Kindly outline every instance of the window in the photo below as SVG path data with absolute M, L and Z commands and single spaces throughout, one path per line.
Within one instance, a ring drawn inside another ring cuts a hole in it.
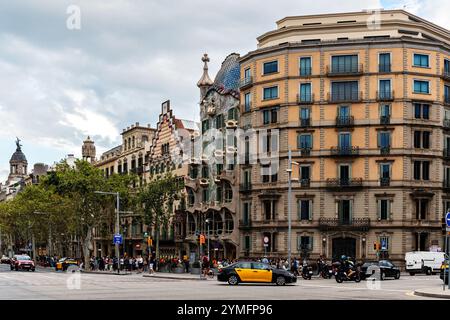
M 198 175 L 198 170 L 197 166 L 193 165 L 194 166 L 190 166 L 190 178 L 192 179 L 196 179 Z
M 224 127 L 225 125 L 224 121 L 224 117 L 223 114 L 219 114 L 215 119 L 215 127 L 216 129 L 220 129 Z
M 228 110 L 228 115 L 227 119 L 230 120 L 238 120 L 238 109 L 236 108 L 232 108 Z
M 246 202 L 244 203 L 243 204 L 243 221 L 246 226 L 250 221 L 251 213 L 251 204 L 250 202 Z
M 275 212 L 276 206 L 276 201 L 270 200 L 264 200 L 263 203 L 264 216 L 265 220 L 273 220 L 275 219 L 276 211 Z
M 207 179 L 209 176 L 209 167 L 206 165 L 205 164 L 202 168 L 202 178 Z
M 312 74 L 312 69 L 311 58 L 309 57 L 301 57 L 300 60 L 300 76 L 308 76 Z
M 272 62 L 267 62 L 263 64 L 263 74 L 265 75 L 278 72 L 278 61 L 270 61 Z
M 192 189 L 188 188 L 188 206 L 193 206 L 195 202 L 195 195 Z
M 312 135 L 310 134 L 299 134 L 298 137 L 298 149 L 312 149 Z
M 380 178 L 390 178 L 391 166 L 389 163 L 382 163 L 384 164 L 380 164 Z
M 450 76 L 450 60 L 445 59 L 444 62 L 444 74 L 448 76 L 449 74 Z
M 391 54 L 389 53 L 383 53 L 379 54 L 379 72 L 391 72 Z
M 349 133 L 339 133 L 339 148 L 342 149 L 350 149 L 351 147 L 351 134 Z
M 414 170 L 413 174 L 414 176 L 414 180 L 424 180 L 428 181 L 429 180 L 429 176 L 430 162 L 428 161 L 414 161 L 413 166 L 413 170 Z
M 301 220 L 312 220 L 312 200 L 298 200 L 298 218 Z
M 334 101 L 336 101 L 357 100 L 359 96 L 358 91 L 358 81 L 343 81 L 339 82 L 332 82 L 331 93 L 332 99 Z
M 251 79 L 251 70 L 250 68 L 246 68 L 244 71 L 244 79 L 247 80 L 247 81 Z
M 306 251 L 312 251 L 313 247 L 313 237 L 309 236 L 298 236 L 298 250 L 299 252 Z
M 414 148 L 416 148 L 421 149 L 419 148 L 425 149 L 429 149 L 430 147 L 430 132 L 428 131 L 414 131 Z
M 249 112 L 251 107 L 251 93 L 246 93 L 244 97 L 244 110 L 245 112 Z
M 419 220 L 423 220 L 427 219 L 428 205 L 429 200 L 427 199 L 416 199 L 416 219 Z
M 311 87 L 311 83 L 304 83 L 300 84 L 300 101 L 303 102 L 311 102 L 312 100 Z
M 202 132 L 205 133 L 208 129 L 209 131 L 210 125 L 209 119 L 206 119 L 202 121 Z
M 415 67 L 419 67 L 428 68 L 429 66 L 429 57 L 428 55 L 420 54 L 414 54 L 414 62 L 413 66 Z
M 246 251 L 250 251 L 251 249 L 251 240 L 250 236 L 246 235 L 244 238 L 244 247 Z
M 379 83 L 379 98 L 382 99 L 390 99 L 391 97 L 391 80 L 380 80 Z
M 430 115 L 430 105 L 428 104 L 414 103 L 414 115 L 416 119 L 424 119 L 428 120 Z
M 301 166 L 300 169 L 300 178 L 302 181 L 307 180 L 309 181 L 310 179 L 310 166 Z
M 427 94 L 431 93 L 430 92 L 429 81 L 418 80 L 414 80 L 414 93 Z
M 380 238 L 381 250 L 384 251 L 388 251 L 389 249 L 389 237 L 385 236 L 381 236 Z
M 391 138 L 391 133 L 388 131 L 384 132 L 384 131 L 378 133 L 378 147 L 381 149 L 385 149 L 390 148 L 391 142 L 390 144 Z
M 264 88 L 263 91 L 263 100 L 275 99 L 278 98 L 278 86 L 274 86 L 272 87 Z
M 350 107 L 348 106 L 339 106 L 338 111 L 338 117 L 339 117 L 341 121 L 345 121 L 349 119 L 350 115 Z
M 445 103 L 450 104 L 450 86 L 446 85 L 444 87 L 444 99 Z
M 332 72 L 335 73 L 356 72 L 358 71 L 358 56 L 356 55 L 343 55 L 341 56 L 333 56 L 332 59 Z
M 309 120 L 310 118 L 310 108 L 301 108 L 300 111 L 300 119 L 303 120 Z
M 231 202 L 233 198 L 233 194 L 232 189 L 230 184 L 226 183 L 225 183 L 224 187 L 225 193 L 224 191 L 225 195 L 225 202 Z
M 266 166 L 261 166 L 261 172 L 262 182 L 265 183 L 273 182 L 277 182 L 278 175 L 277 171 L 275 167 L 270 165 L 264 165 Z
M 378 216 L 379 220 L 389 220 L 390 216 L 390 212 L 391 202 L 389 199 L 380 199 L 382 200 L 378 200 Z
M 204 203 L 208 202 L 210 197 L 209 196 L 209 189 L 203 189 L 202 192 L 202 200 Z
M 385 104 L 380 106 L 380 116 L 383 117 L 390 117 L 391 110 L 391 106 L 389 104 Z
M 277 123 L 277 121 L 278 115 L 277 117 L 278 112 L 278 108 L 271 108 L 273 109 L 269 109 L 263 110 L 263 124 L 276 123 Z

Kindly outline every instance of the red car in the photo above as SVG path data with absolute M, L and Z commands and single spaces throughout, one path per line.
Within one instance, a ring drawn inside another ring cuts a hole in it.
M 33 260 L 27 255 L 14 255 L 11 261 L 10 267 L 12 271 L 13 270 L 19 271 L 20 270 L 35 271 L 35 265 Z

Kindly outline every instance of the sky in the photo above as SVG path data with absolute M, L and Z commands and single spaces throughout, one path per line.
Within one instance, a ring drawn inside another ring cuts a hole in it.
M 20 138 L 31 170 L 33 164 L 39 162 L 52 164 L 70 154 L 80 156 L 82 142 L 89 134 L 97 146 L 97 155 L 121 143 L 121 130 L 137 122 L 155 127 L 163 100 L 170 99 L 175 117 L 199 121 L 199 91 L 196 84 L 202 73 L 201 56 L 207 52 L 210 58 L 210 77 L 214 77 L 225 57 L 233 51 L 242 55 L 256 48 L 256 37 L 275 28 L 275 22 L 284 16 L 353 11 L 374 8 L 402 8 L 450 29 L 450 1 L 446 0 L 348 0 L 344 1 L 326 0 L 238 0 L 216 1 L 192 0 L 38 0 L 0 0 L 0 181 L 5 181 L 9 171 L 9 160 L 15 149 L 14 139 Z M 79 19 L 73 18 L 79 10 Z

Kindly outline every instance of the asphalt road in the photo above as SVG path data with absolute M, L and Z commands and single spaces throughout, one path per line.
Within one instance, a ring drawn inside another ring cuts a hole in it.
M 188 299 L 201 300 L 225 300 L 230 299 L 237 300 L 260 299 L 264 300 L 279 299 L 284 300 L 327 299 L 362 300 L 371 299 L 394 300 L 424 300 L 429 298 L 413 296 L 414 289 L 441 286 L 442 282 L 438 276 L 431 276 L 419 275 L 412 277 L 405 274 L 398 280 L 387 280 L 379 282 L 380 287 L 368 285 L 366 281 L 357 284 L 351 282 L 339 284 L 334 280 L 317 279 L 307 280 L 299 279 L 296 284 L 280 287 L 264 284 L 241 284 L 237 286 L 233 286 L 210 279 L 205 281 L 150 278 L 137 274 L 122 276 L 78 273 L 72 274 L 51 271 L 47 269 L 39 269 L 34 272 L 18 271 L 10 271 L 8 265 L 0 265 L 0 300 L 33 299 L 42 300 L 51 299 L 78 300 L 93 299 L 147 300 L 162 299 L 184 300 Z

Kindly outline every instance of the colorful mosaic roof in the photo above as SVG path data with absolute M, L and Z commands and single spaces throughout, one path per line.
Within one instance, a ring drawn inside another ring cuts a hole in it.
M 239 87 L 240 75 L 239 54 L 231 53 L 223 62 L 221 68 L 218 72 L 215 78 L 212 88 L 216 90 L 219 94 L 230 94 L 239 99 Z

